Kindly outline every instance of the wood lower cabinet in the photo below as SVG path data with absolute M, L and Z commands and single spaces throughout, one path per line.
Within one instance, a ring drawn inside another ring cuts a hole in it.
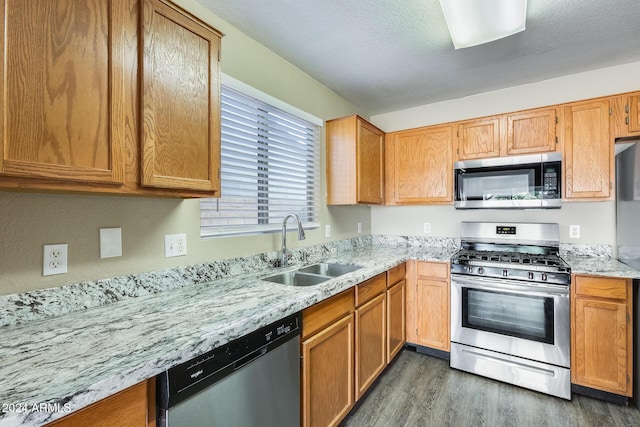
M 408 284 L 407 289 L 407 342 L 446 352 L 450 352 L 450 300 L 449 263 L 439 262 L 409 261 L 407 273 Z
M 386 204 L 393 205 L 424 204 L 447 204 L 453 202 L 453 126 L 435 126 L 387 134 L 386 159 L 387 164 L 386 193 Z
M 386 285 L 383 292 L 355 310 L 356 329 L 355 352 L 355 367 L 356 401 L 360 398 L 376 379 L 386 366 Z
M 327 205 L 372 204 L 382 204 L 384 200 L 384 179 L 385 175 L 384 152 L 384 133 L 357 115 L 326 121 L 327 185 Z
M 314 426 L 322 427 L 335 426 L 348 414 L 355 402 L 354 369 L 354 290 L 350 289 L 323 302 L 315 305 L 303 311 L 302 353 L 301 384 L 302 403 L 301 416 L 301 425 L 305 427 Z
M 47 425 L 53 427 L 104 427 L 119 426 L 138 427 L 155 426 L 155 379 L 150 379 L 111 396 Z
M 632 279 L 626 279 L 575 275 L 571 288 L 571 349 L 572 383 L 607 392 L 632 397 L 633 387 L 633 370 Z
M 404 345 L 406 341 L 406 282 L 405 278 L 406 274 L 406 268 L 404 263 L 387 272 L 387 289 L 386 293 L 387 313 L 387 344 L 386 348 L 387 352 L 387 363 L 388 365 L 400 351 Z
M 564 197 L 568 200 L 607 200 L 613 198 L 614 162 L 614 144 L 610 134 L 610 120 L 609 115 L 610 103 L 608 98 L 569 104 L 563 107 L 564 139 Z
M 65 192 L 104 193 L 180 197 L 219 196 L 220 129 L 219 60 L 220 34 L 171 2 L 163 0 L 24 0 L 6 2 L 0 10 L 3 44 L 1 70 L 5 84 L 0 87 L 3 132 L 0 141 L 0 188 Z
M 507 125 L 507 131 L 504 155 L 512 155 L 529 154 L 556 151 L 556 145 L 557 141 L 556 132 L 556 125 L 558 121 L 558 114 L 556 108 L 547 108 L 549 109 L 529 110 L 506 115 Z
M 386 273 L 382 273 L 356 286 L 355 291 L 355 303 L 356 307 L 355 314 L 356 321 L 355 360 L 355 367 L 356 401 L 360 398 L 386 366 L 386 290 L 387 286 Z

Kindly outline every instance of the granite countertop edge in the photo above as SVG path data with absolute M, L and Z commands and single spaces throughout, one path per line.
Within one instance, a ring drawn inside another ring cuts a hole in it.
M 410 259 L 447 262 L 458 248 L 446 247 L 406 247 L 374 245 L 330 255 L 323 261 L 362 265 L 361 269 L 312 287 L 294 287 L 266 282 L 259 278 L 276 272 L 294 270 L 299 266 L 239 275 L 125 300 L 112 304 L 27 323 L 2 327 L 4 344 L 0 349 L 0 406 L 0 426 L 39 425 L 53 421 L 156 375 L 170 368 L 246 334 L 335 295 Z M 572 267 L 572 273 L 631 278 L 640 278 L 640 273 L 614 259 L 567 255 L 562 257 Z

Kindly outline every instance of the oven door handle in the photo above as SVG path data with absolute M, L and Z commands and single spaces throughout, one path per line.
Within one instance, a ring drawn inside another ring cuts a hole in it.
M 543 284 L 522 284 L 507 280 L 495 279 L 490 279 L 478 277 L 471 279 L 455 275 L 451 275 L 451 280 L 452 284 L 458 284 L 464 287 L 484 290 L 488 290 L 502 292 L 508 291 L 525 295 L 546 296 L 553 297 L 569 295 L 569 288 L 558 288 Z

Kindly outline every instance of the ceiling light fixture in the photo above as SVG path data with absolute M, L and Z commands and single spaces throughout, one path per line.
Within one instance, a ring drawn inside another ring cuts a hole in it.
M 527 0 L 440 0 L 440 2 L 455 49 L 470 47 L 500 39 L 525 30 Z

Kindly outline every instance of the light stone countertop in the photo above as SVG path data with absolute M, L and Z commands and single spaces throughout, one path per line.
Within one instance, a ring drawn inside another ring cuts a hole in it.
M 640 272 L 613 258 L 592 257 L 574 256 L 566 256 L 561 256 L 571 267 L 572 274 L 586 274 L 612 277 L 629 278 L 640 278 Z
M 334 295 L 410 259 L 429 261 L 448 261 L 458 248 L 454 245 L 426 246 L 377 236 L 373 244 L 356 245 L 348 249 L 325 254 L 322 261 L 357 264 L 364 268 L 312 287 L 296 287 L 261 281 L 260 277 L 296 268 L 302 265 L 279 269 L 265 269 L 255 272 L 235 275 L 210 282 L 172 288 L 160 292 L 127 298 L 117 302 L 46 318 L 1 327 L 0 361 L 0 426 L 37 425 L 49 422 L 154 376 L 172 367 Z M 640 273 L 610 258 L 563 256 L 575 273 L 622 277 L 640 277 Z M 39 410 L 42 403 L 50 404 L 48 409 Z M 67 409 L 59 411 L 50 410 L 57 407 Z
M 37 425 L 49 422 L 154 376 L 172 367 L 325 299 L 389 269 L 408 259 L 448 261 L 453 252 L 451 248 L 399 247 L 377 245 L 358 248 L 340 254 L 325 261 L 358 264 L 362 269 L 312 287 L 296 287 L 261 281 L 259 277 L 294 268 L 272 270 L 220 279 L 211 283 L 186 286 L 154 294 L 130 298 L 111 304 L 69 313 L 59 316 L 1 328 L 0 365 L 0 406 L 0 426 Z M 43 402 L 67 411 L 37 410 Z

